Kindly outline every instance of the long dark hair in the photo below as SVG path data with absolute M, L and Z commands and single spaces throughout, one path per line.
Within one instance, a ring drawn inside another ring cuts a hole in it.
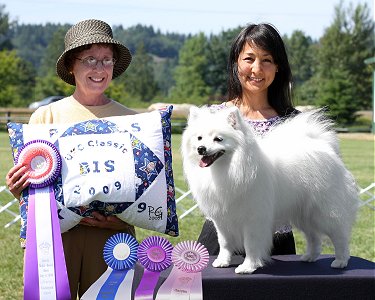
M 228 79 L 228 100 L 238 99 L 241 103 L 242 91 L 242 87 L 238 77 L 238 66 L 237 64 L 239 56 L 243 49 L 246 43 L 252 44 L 270 53 L 273 58 L 275 63 L 278 67 L 278 72 L 277 72 L 274 80 L 268 89 L 268 101 L 271 107 L 281 116 L 285 116 L 294 110 L 292 102 L 291 87 L 292 79 L 292 75 L 285 47 L 284 43 L 277 29 L 270 24 L 263 23 L 261 24 L 250 24 L 242 30 L 232 44 L 229 56 L 228 67 L 229 78 Z

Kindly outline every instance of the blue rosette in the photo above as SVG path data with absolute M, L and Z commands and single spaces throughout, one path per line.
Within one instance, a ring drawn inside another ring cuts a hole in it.
M 137 260 L 138 243 L 134 237 L 129 234 L 123 233 L 117 233 L 108 239 L 104 246 L 103 253 L 103 257 L 108 267 L 104 274 L 88 289 L 82 297 L 81 300 L 89 300 L 93 299 L 100 300 L 131 299 L 132 288 L 134 276 L 134 267 Z
M 134 266 L 137 260 L 138 243 L 134 237 L 129 234 L 122 233 L 118 233 L 108 239 L 104 247 L 103 252 L 103 256 L 106 263 L 109 267 L 115 270 L 119 270 L 130 269 Z

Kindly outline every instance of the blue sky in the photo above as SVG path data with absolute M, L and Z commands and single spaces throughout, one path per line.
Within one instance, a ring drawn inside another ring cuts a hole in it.
M 155 30 L 159 29 L 163 32 L 190 33 L 194 34 L 200 32 L 217 34 L 222 31 L 249 23 L 269 22 L 275 25 L 281 33 L 290 35 L 294 30 L 301 30 L 306 34 L 316 39 L 322 36 L 325 29 L 332 24 L 334 13 L 334 6 L 338 4 L 340 0 L 186 0 L 182 1 L 177 0 L 70 0 L 0 0 L 0 4 L 5 4 L 5 12 L 9 13 L 11 19 L 25 24 L 68 23 L 72 24 L 84 19 L 93 18 L 101 19 L 112 25 L 121 25 L 125 28 L 138 24 L 153 26 Z M 344 0 L 345 8 L 350 4 L 367 3 L 371 10 L 371 15 L 374 15 L 374 0 Z

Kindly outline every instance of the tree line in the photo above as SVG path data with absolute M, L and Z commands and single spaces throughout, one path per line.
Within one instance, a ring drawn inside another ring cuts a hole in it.
M 227 30 L 208 36 L 202 33 L 187 35 L 172 33 L 162 33 L 151 26 L 138 25 L 127 28 L 113 26 L 114 37 L 124 43 L 131 51 L 133 58 L 131 65 L 125 73 L 110 84 L 108 96 L 130 107 L 146 107 L 155 102 L 190 103 L 201 105 L 225 100 L 227 85 L 227 59 L 231 42 L 241 29 L 240 27 Z M 351 2 L 346 6 L 342 0 L 335 7 L 332 23 L 318 40 L 313 39 L 300 30 L 296 30 L 289 36 L 283 35 L 293 74 L 293 91 L 295 105 L 307 105 L 326 106 L 329 112 L 341 125 L 349 125 L 355 123 L 357 111 L 370 109 L 372 104 L 372 74 L 374 66 L 365 63 L 366 59 L 374 56 L 374 25 L 369 7 L 366 3 L 354 6 Z M 58 78 L 55 71 L 55 62 L 64 49 L 64 36 L 71 24 L 56 24 L 48 23 L 44 25 L 19 24 L 11 19 L 4 5 L 0 5 L 0 107 L 27 107 L 29 103 L 51 95 L 70 95 L 73 91 L 73 87 L 68 85 Z

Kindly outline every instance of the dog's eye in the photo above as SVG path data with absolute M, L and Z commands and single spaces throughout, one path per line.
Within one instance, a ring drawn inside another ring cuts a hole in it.
M 223 141 L 223 138 L 219 137 L 215 137 L 214 140 L 215 142 L 219 142 Z
M 203 137 L 199 136 L 197 138 L 199 141 L 203 139 L 201 138 Z

